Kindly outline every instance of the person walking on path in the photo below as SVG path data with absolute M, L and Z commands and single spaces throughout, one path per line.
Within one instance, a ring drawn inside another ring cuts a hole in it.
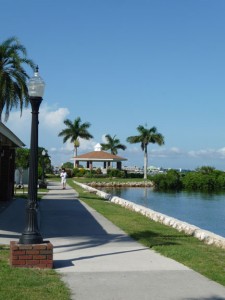
M 66 187 L 66 182 L 67 174 L 64 168 L 63 167 L 61 174 L 60 174 L 62 186 L 62 189 L 65 189 Z

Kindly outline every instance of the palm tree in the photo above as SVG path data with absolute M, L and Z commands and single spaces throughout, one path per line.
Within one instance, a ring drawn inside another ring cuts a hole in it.
M 147 179 L 147 175 L 148 157 L 147 148 L 149 143 L 156 143 L 159 145 L 163 145 L 164 143 L 164 139 L 163 135 L 157 132 L 157 128 L 155 127 L 153 127 L 149 129 L 141 125 L 140 124 L 137 128 L 139 135 L 135 136 L 131 136 L 127 138 L 127 142 L 132 143 L 141 143 L 141 147 L 144 152 L 144 179 Z
M 64 120 L 64 124 L 68 127 L 64 129 L 57 135 L 59 136 L 63 136 L 63 143 L 65 143 L 68 139 L 74 146 L 74 155 L 76 158 L 77 154 L 77 148 L 80 146 L 79 139 L 80 138 L 87 140 L 88 140 L 94 137 L 86 130 L 92 125 L 88 122 L 86 122 L 82 124 L 81 121 L 80 117 L 79 117 L 75 119 L 74 122 L 68 119 Z M 75 161 L 76 161 L 74 157 L 74 168 L 75 166 Z
M 115 134 L 112 138 L 112 136 L 108 134 L 106 135 L 105 136 L 107 143 L 101 143 L 102 149 L 105 150 L 110 150 L 112 155 L 113 153 L 115 156 L 118 152 L 118 149 L 126 150 L 126 146 L 120 143 L 120 141 L 118 138 L 117 139 Z
M 2 43 L 0 45 L 0 122 L 4 108 L 5 110 L 5 121 L 7 121 L 10 112 L 13 107 L 17 107 L 19 104 L 21 113 L 22 113 L 23 106 L 27 107 L 29 103 L 29 99 L 27 86 L 26 81 L 29 77 L 24 68 L 23 65 L 29 65 L 34 71 L 35 67 L 33 61 L 27 58 L 27 53 L 25 48 L 19 41 L 16 37 L 12 37 L 7 39 Z

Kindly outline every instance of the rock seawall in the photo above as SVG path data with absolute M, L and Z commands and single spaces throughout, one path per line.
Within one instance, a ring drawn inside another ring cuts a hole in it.
M 225 238 L 222 237 L 211 232 L 190 224 L 168 216 L 145 207 L 134 203 L 119 197 L 109 194 L 87 185 L 74 181 L 75 183 L 91 193 L 94 193 L 100 197 L 107 200 L 126 208 L 139 213 L 146 217 L 151 219 L 164 225 L 172 227 L 181 232 L 184 232 L 185 234 L 193 236 L 206 243 L 206 244 L 213 245 L 225 249 Z
M 95 181 L 86 184 L 89 186 L 98 188 L 96 187 L 153 187 L 153 183 L 149 181 L 143 182 L 115 182 L 117 181 L 113 182 L 93 182 Z

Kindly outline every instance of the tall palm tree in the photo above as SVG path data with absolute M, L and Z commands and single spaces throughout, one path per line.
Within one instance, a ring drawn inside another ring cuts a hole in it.
M 77 148 L 80 146 L 79 139 L 80 138 L 87 140 L 88 140 L 94 137 L 86 130 L 92 125 L 89 122 L 81 123 L 81 118 L 79 117 L 75 119 L 74 122 L 68 119 L 64 120 L 64 124 L 68 127 L 64 129 L 57 135 L 64 137 L 63 140 L 64 144 L 68 139 L 74 146 L 74 155 L 76 158 L 77 154 Z M 75 166 L 75 161 L 76 161 L 74 157 L 74 168 Z
M 16 37 L 12 37 L 7 39 L 0 44 L 0 122 L 4 108 L 5 110 L 5 120 L 7 121 L 10 112 L 13 107 L 17 107 L 19 104 L 21 113 L 24 105 L 28 106 L 29 102 L 28 91 L 26 81 L 29 77 L 24 68 L 24 66 L 30 66 L 34 71 L 35 67 L 33 61 L 27 58 L 27 53 L 25 48 L 19 41 Z
M 139 135 L 133 136 L 131 136 L 127 138 L 127 142 L 132 143 L 141 143 L 141 147 L 144 152 L 144 179 L 147 179 L 147 175 L 148 157 L 147 148 L 149 143 L 156 143 L 159 145 L 163 145 L 164 143 L 164 139 L 163 135 L 157 132 L 157 128 L 155 127 L 153 127 L 149 129 L 141 125 L 140 124 L 137 128 Z
M 121 144 L 119 139 L 115 137 L 117 136 L 115 134 L 112 138 L 112 136 L 108 134 L 106 135 L 105 136 L 107 143 L 101 143 L 102 149 L 105 150 L 110 150 L 112 155 L 113 153 L 115 156 L 118 152 L 118 148 L 119 149 L 125 150 L 127 147 L 125 145 Z

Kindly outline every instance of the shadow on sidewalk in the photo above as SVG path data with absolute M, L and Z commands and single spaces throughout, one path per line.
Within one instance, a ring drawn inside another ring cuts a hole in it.
M 2 241 L 1 239 L 16 239 L 20 237 L 20 235 L 24 229 L 25 225 L 25 208 L 26 200 L 24 199 L 18 198 L 14 200 L 2 211 L 1 210 L 0 219 L 0 244 Z
M 61 268 L 73 266 L 75 265 L 74 262 L 83 260 L 87 259 L 91 259 L 93 258 L 109 256 L 122 254 L 127 253 L 131 253 L 135 252 L 144 251 L 148 249 L 149 248 L 139 248 L 141 249 L 136 249 L 113 252 L 108 253 L 98 254 L 88 256 L 78 257 L 72 259 L 60 260 L 54 260 L 54 268 L 58 269 Z

